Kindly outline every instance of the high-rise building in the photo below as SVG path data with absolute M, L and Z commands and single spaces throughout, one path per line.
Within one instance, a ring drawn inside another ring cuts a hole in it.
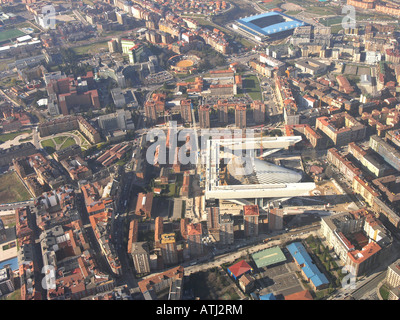
M 220 236 L 219 235 L 220 231 L 219 230 L 219 208 L 217 207 L 208 207 L 207 209 L 206 207 L 207 215 L 207 225 L 208 233 L 212 235 L 216 241 L 219 241 Z
M 236 127 L 241 129 L 246 128 L 246 107 L 244 106 L 236 106 L 235 113 L 235 125 Z
M 271 208 L 268 213 L 268 227 L 269 231 L 282 230 L 283 226 L 283 209 L 277 208 Z
M 258 227 L 259 213 L 259 209 L 258 205 L 246 205 L 243 207 L 244 221 L 244 228 L 245 236 L 248 237 L 257 236 L 258 234 Z
M 162 234 L 161 237 L 161 249 L 163 261 L 165 265 L 174 265 L 178 263 L 178 256 L 176 244 L 175 234 L 173 233 L 170 233 L 166 234 Z
M 110 53 L 114 53 L 119 52 L 119 44 L 118 39 L 113 39 L 108 42 L 109 51 Z
M 141 274 L 150 273 L 150 269 L 149 256 L 148 246 L 147 242 L 135 242 L 133 243 L 132 244 L 132 249 L 131 253 L 134 264 L 135 269 L 137 274 Z
M 253 109 L 253 118 L 255 123 L 258 124 L 263 124 L 265 121 L 266 108 L 264 103 L 262 101 L 256 100 L 251 104 L 251 108 Z
M 232 215 L 230 214 L 225 213 L 225 214 L 219 216 L 219 224 L 220 230 L 219 234 L 220 236 L 220 244 L 225 245 L 229 245 L 234 243 L 234 223 Z
M 191 104 L 191 100 L 189 99 L 184 99 L 186 100 L 181 100 L 180 108 L 182 121 L 183 120 L 186 123 L 191 123 L 192 121 L 192 115 Z
M 158 216 L 155 220 L 155 236 L 154 238 L 156 246 L 157 248 L 157 244 L 160 244 L 161 242 L 161 236 L 163 233 L 163 217 Z
M 149 124 L 153 124 L 157 122 L 158 116 L 157 111 L 157 107 L 155 103 L 147 102 L 146 101 L 145 108 L 145 112 L 146 122 Z
M 194 257 L 199 256 L 203 254 L 202 231 L 202 227 L 201 223 L 196 223 L 194 224 L 192 223 L 187 225 L 187 237 L 189 248 L 191 258 L 192 257 Z
M 199 116 L 200 128 L 210 128 L 210 108 L 207 106 L 201 105 L 199 108 L 198 112 Z
M 186 240 L 187 238 L 187 230 L 188 218 L 182 218 L 180 222 L 180 229 L 182 238 Z
M 228 105 L 226 104 L 222 104 L 224 105 L 218 105 L 218 120 L 220 124 L 227 124 L 228 122 Z

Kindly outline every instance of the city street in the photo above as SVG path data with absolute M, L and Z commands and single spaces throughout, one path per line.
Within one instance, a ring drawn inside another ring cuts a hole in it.
M 211 254 L 200 260 L 200 264 L 192 265 L 194 262 L 186 262 L 182 264 L 185 268 L 185 275 L 189 275 L 192 273 L 210 269 L 221 265 L 222 264 L 232 262 L 239 258 L 248 254 L 251 254 L 261 250 L 275 246 L 279 246 L 293 239 L 304 239 L 312 234 L 316 236 L 319 226 L 312 226 L 310 227 L 302 228 L 301 230 L 293 231 L 277 235 L 274 234 L 261 236 L 255 240 L 240 240 L 240 248 L 236 245 L 232 245 L 229 249 L 221 250 L 216 250 L 214 258 Z M 260 243 L 262 238 L 264 239 L 268 237 L 272 239 L 266 243 Z M 229 253 L 228 252 L 233 250 L 233 252 Z M 255 244 L 249 244 L 253 242 Z

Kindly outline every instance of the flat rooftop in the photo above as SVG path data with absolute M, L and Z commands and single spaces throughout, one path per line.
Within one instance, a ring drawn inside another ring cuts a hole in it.
M 276 33 L 280 32 L 294 29 L 301 26 L 305 26 L 305 22 L 296 19 L 292 17 L 279 12 L 271 11 L 237 20 L 236 22 L 240 27 L 244 27 L 247 31 L 256 35 L 262 35 L 267 36 Z
M 277 246 L 275 247 L 269 248 L 255 253 L 252 255 L 252 259 L 253 259 L 257 267 L 257 268 L 261 268 L 265 267 L 282 262 L 286 261 L 286 258 L 284 254 L 281 249 Z

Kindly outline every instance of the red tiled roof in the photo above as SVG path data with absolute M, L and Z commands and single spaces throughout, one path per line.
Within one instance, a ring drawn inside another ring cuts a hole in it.
M 229 271 L 237 278 L 249 271 L 252 270 L 251 266 L 244 260 L 242 260 L 237 263 L 229 267 Z
M 285 296 L 285 300 L 313 300 L 311 293 L 307 290 L 305 290 L 300 292 L 299 292 Z
M 258 205 L 246 205 L 242 208 L 244 209 L 244 214 L 245 216 L 254 215 L 258 216 L 259 214 L 259 209 Z

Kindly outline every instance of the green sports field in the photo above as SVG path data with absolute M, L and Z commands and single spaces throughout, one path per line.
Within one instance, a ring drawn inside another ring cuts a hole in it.
M 2 42 L 18 37 L 25 35 L 26 34 L 17 29 L 10 29 L 8 30 L 4 30 L 0 31 L 0 42 Z

